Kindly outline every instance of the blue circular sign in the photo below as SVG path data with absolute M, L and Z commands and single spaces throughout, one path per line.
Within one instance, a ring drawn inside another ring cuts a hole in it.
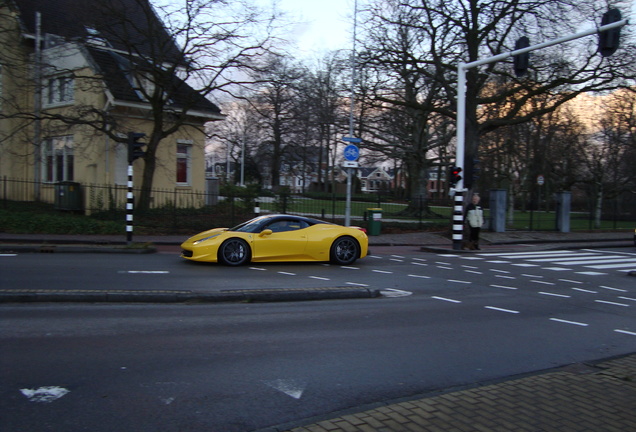
M 356 161 L 359 157 L 359 149 L 356 145 L 352 144 L 350 144 L 345 147 L 344 152 L 344 156 L 347 161 Z

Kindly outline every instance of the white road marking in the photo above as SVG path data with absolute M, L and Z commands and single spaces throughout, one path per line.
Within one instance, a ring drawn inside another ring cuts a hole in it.
M 363 287 L 367 287 L 370 285 L 366 284 L 351 282 L 346 282 L 347 285 L 350 285 Z
M 19 391 L 32 402 L 45 403 L 50 403 L 64 396 L 70 392 L 69 390 L 62 387 L 52 386 L 48 386 L 35 389 L 30 389 L 24 388 Z
M 388 288 L 385 289 L 380 291 L 381 295 L 382 295 L 389 298 L 395 298 L 409 296 L 413 294 L 412 292 L 407 291 Z
M 563 282 L 579 284 L 583 284 L 583 282 L 579 281 L 564 279 L 559 279 L 559 281 Z
M 601 300 L 595 300 L 595 302 L 600 303 L 612 305 L 624 307 L 629 307 L 630 305 L 622 303 L 613 302 Z
M 547 292 L 539 292 L 539 294 L 550 296 L 560 297 L 565 298 L 571 298 L 571 296 L 567 295 L 560 294 Z
M 580 291 L 581 292 L 592 293 L 597 294 L 598 292 L 599 291 L 588 290 L 580 288 L 574 288 L 573 286 L 572 290 Z
M 539 266 L 537 264 L 519 263 L 514 263 L 511 265 L 519 267 L 535 267 Z
M 516 277 L 504 275 L 495 275 L 496 278 L 511 279 L 513 280 L 517 278 Z
M 383 259 L 383 257 L 379 256 L 371 255 L 367 255 L 368 258 L 377 259 Z
M 519 314 L 520 312 L 518 311 L 506 309 L 494 307 L 492 306 L 485 306 L 486 310 L 487 309 L 498 311 L 515 314 Z
M 408 274 L 407 276 L 409 277 L 418 278 L 430 279 L 432 277 L 423 275 Z
M 465 270 L 465 272 L 481 275 L 483 274 L 482 272 L 473 270 Z
M 403 262 L 405 261 L 401 259 L 391 258 L 390 261 L 399 262 Z
M 632 332 L 618 329 L 616 329 L 613 331 L 620 333 L 629 335 L 636 336 L 636 332 Z
M 253 267 L 249 267 L 250 270 L 262 271 L 266 271 L 266 269 L 264 268 Z
M 527 277 L 537 278 L 540 279 L 544 277 L 545 276 L 540 275 L 524 274 L 522 274 L 522 276 Z
M 572 251 L 564 250 L 558 250 L 556 251 L 551 251 L 529 252 L 506 253 L 505 256 L 511 258 L 539 257 L 543 256 L 548 257 L 554 255 L 561 255 L 565 254 L 574 253 Z M 501 253 L 480 253 L 479 256 L 501 256 Z
M 550 282 L 542 281 L 538 280 L 530 280 L 530 282 L 541 284 L 553 286 L 556 284 L 552 282 Z
M 310 276 L 308 277 L 313 279 L 327 281 L 331 280 L 329 278 L 314 276 Z
M 384 274 L 393 274 L 393 272 L 391 271 L 387 271 L 374 269 L 373 271 L 372 269 L 372 272 Z
M 421 266 L 428 266 L 428 264 L 424 263 L 417 262 L 413 262 L 410 264 Z
M 519 288 L 506 286 L 498 285 L 489 285 L 492 287 L 505 289 L 512 290 L 516 290 Z
M 461 301 L 447 298 L 435 296 L 434 296 L 430 298 L 432 298 L 438 300 L 440 300 L 453 303 L 461 303 Z
M 583 272 L 576 272 L 577 274 L 593 276 L 606 275 L 608 274 L 606 273 L 597 272 L 589 271 L 585 271 Z
M 402 259 L 406 258 L 404 256 L 396 255 L 391 255 L 391 257 Z
M 562 323 L 570 324 L 580 326 L 584 326 L 585 328 L 589 324 L 577 322 L 565 320 L 554 318 L 550 318 L 550 320 Z
M 627 290 L 623 289 L 616 288 L 607 286 L 600 286 L 598 287 L 604 289 L 609 290 L 621 292 L 625 292 L 624 293 L 628 292 Z
M 509 271 L 502 270 L 496 269 L 490 269 L 490 271 L 495 272 L 501 273 L 508 274 L 511 272 Z
M 137 270 L 130 270 L 128 271 L 123 271 L 123 273 L 132 274 L 168 274 L 171 272 L 167 271 L 157 271 Z
M 632 298 L 619 296 L 618 298 L 625 300 L 632 301 L 636 301 L 636 298 Z
M 359 270 L 359 268 L 358 267 L 346 266 L 342 266 L 340 267 L 344 269 Z
M 495 260 L 491 261 L 487 261 L 488 263 L 503 264 L 507 264 L 511 262 L 509 261 L 498 260 Z
M 543 267 L 542 269 L 546 270 L 559 271 L 570 271 L 573 270 L 569 268 L 553 267 Z
M 278 271 L 277 273 L 283 275 L 295 276 L 297 274 L 295 273 L 281 271 Z
M 263 381 L 266 385 L 279 391 L 297 400 L 301 398 L 303 394 L 307 384 L 294 380 L 290 379 L 278 379 L 271 381 Z
M 455 280 L 449 279 L 448 282 L 458 283 L 465 284 L 471 284 L 471 282 L 469 281 Z

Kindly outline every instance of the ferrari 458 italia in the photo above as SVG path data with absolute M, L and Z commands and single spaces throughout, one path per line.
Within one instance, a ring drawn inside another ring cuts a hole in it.
M 348 265 L 367 255 L 368 249 L 368 238 L 364 229 L 356 227 L 347 227 L 306 217 L 287 215 L 267 215 L 255 218 L 232 228 L 218 228 L 206 231 L 191 237 L 182 244 L 182 257 L 193 261 L 216 262 L 232 266 L 242 265 L 251 262 L 302 261 L 311 261 L 330 262 L 342 265 Z

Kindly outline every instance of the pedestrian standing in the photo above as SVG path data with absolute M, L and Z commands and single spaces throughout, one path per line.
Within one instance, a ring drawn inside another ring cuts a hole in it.
M 472 202 L 467 205 L 465 216 L 465 220 L 468 226 L 469 234 L 469 249 L 475 249 L 480 250 L 479 241 L 480 230 L 484 222 L 483 209 L 480 204 L 480 196 L 477 194 L 473 194 Z

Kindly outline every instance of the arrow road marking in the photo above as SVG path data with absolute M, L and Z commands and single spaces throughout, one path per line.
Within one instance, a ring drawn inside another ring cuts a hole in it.
M 41 387 L 36 389 L 20 389 L 20 392 L 25 396 L 32 402 L 45 403 L 50 403 L 64 396 L 70 392 L 70 391 L 64 388 L 55 386 L 49 386 L 45 387 Z

